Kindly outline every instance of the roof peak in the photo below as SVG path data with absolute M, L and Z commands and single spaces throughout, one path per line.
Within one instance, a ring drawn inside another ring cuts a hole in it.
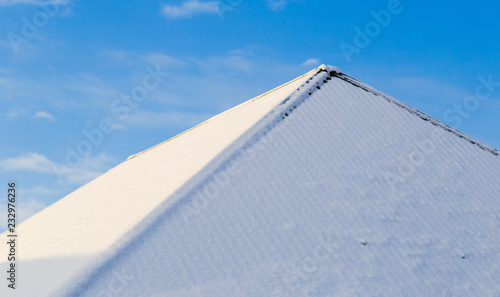
M 332 72 L 340 74 L 342 74 L 341 70 L 337 67 L 329 65 L 323 64 L 318 67 L 319 70 L 326 71 L 330 73 Z

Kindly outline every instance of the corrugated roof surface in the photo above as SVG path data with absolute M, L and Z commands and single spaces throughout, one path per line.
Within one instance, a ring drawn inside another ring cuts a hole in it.
M 54 276 L 44 276 L 46 292 L 84 296 L 496 296 L 500 293 L 500 202 L 500 159 L 494 150 L 372 88 L 360 83 L 330 67 L 323 66 L 291 84 L 212 119 L 206 124 L 120 165 L 21 225 L 25 241 L 31 241 L 27 266 L 33 270 L 22 273 L 24 283 L 36 278 L 35 272 L 52 271 Z

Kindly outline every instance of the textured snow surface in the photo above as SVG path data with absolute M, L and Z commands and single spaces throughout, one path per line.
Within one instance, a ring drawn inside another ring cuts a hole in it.
M 20 225 L 21 246 L 20 296 L 397 296 L 500 296 L 500 158 L 489 148 L 432 119 L 426 119 L 405 105 L 362 84 L 356 85 L 331 66 L 321 67 L 290 84 L 255 100 L 243 104 L 174 139 L 132 158 Z

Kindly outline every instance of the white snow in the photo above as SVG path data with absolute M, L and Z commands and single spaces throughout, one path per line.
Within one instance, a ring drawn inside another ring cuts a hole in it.
M 324 64 L 323 64 L 319 66 L 318 69 L 326 71 L 331 73 L 332 72 L 340 74 L 342 73 L 340 69 L 337 67 L 332 66 Z
M 486 296 L 497 297 L 500 292 L 500 182 L 500 157 L 493 154 L 494 150 L 468 137 L 446 130 L 447 126 L 424 119 L 401 103 L 364 85 L 362 89 L 343 79 L 340 70 L 324 65 L 293 82 L 234 108 L 166 142 L 135 156 L 19 225 L 20 251 L 19 289 L 14 296 Z M 1 257 L 0 269 L 5 270 L 6 261 Z

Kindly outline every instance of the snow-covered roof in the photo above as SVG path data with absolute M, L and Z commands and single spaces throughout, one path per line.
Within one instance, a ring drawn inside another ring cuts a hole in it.
M 167 141 L 136 155 L 19 225 L 19 287 L 14 296 L 440 296 L 447 293 L 456 296 L 499 296 L 500 281 L 500 159 L 498 151 L 342 73 L 338 68 L 322 65 L 299 78 L 223 113 Z M 0 257 L 0 268 L 6 267 L 6 259 Z

